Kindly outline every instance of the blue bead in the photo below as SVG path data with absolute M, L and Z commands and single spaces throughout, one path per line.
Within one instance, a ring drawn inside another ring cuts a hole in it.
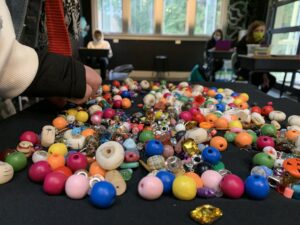
M 107 208 L 111 206 L 114 202 L 116 198 L 116 191 L 114 186 L 110 183 L 106 181 L 99 181 L 101 182 L 97 182 L 92 188 L 90 195 L 90 202 L 97 207 L 102 208 Z
M 217 94 L 216 96 L 215 94 L 215 99 L 220 100 L 221 100 L 223 99 L 223 95 L 221 94 Z
M 122 91 L 121 95 L 123 99 L 124 98 L 129 98 L 130 100 L 131 96 L 131 95 L 129 91 Z
M 216 91 L 217 93 L 218 88 L 216 87 L 212 87 L 209 89 Z
M 156 140 L 151 140 L 147 142 L 145 149 L 146 155 L 149 156 L 158 155 L 162 155 L 163 151 L 164 151 L 164 147 L 162 143 L 160 142 L 162 141 Z
M 251 198 L 259 200 L 265 199 L 268 195 L 270 191 L 270 188 L 267 180 L 265 177 L 258 175 L 251 175 L 250 177 L 249 175 L 245 181 L 245 191 L 247 195 Z
M 206 147 L 202 152 L 202 158 L 204 161 L 214 165 L 216 165 L 221 159 L 222 158 L 220 153 L 216 148 L 209 146 L 210 147 Z
M 155 175 L 162 181 L 163 185 L 163 193 L 166 194 L 171 193 L 172 189 L 173 182 L 175 178 L 175 175 L 172 173 L 168 171 L 162 171 L 164 170 L 160 171 Z
M 235 92 L 234 92 L 230 95 L 233 97 L 239 96 L 239 94 Z
M 225 105 L 223 103 L 219 103 L 215 105 L 217 111 L 219 111 L 224 112 L 225 110 Z
M 294 184 L 293 186 L 292 184 L 292 188 L 294 192 L 294 193 L 292 197 L 295 199 L 296 199 L 300 200 L 300 184 Z

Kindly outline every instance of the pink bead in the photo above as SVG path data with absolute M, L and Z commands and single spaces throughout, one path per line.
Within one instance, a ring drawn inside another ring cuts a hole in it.
M 155 176 L 151 175 L 150 175 L 141 179 L 138 185 L 138 191 L 141 197 L 148 200 L 153 200 L 158 198 L 162 195 L 163 191 L 163 184 L 161 180 Z
M 95 125 L 100 125 L 102 120 L 102 117 L 101 116 L 97 114 L 93 114 L 91 117 L 91 119 L 90 119 L 92 124 Z
M 35 182 L 43 182 L 47 174 L 49 174 L 52 170 L 50 166 L 47 161 L 39 161 L 35 163 L 31 165 L 31 166 L 28 173 L 30 179 Z
M 242 179 L 236 175 L 232 174 L 227 174 L 229 175 L 225 175 L 220 183 L 220 185 L 221 189 L 226 196 L 232 198 L 236 199 L 239 198 L 243 195 L 244 191 L 244 183 Z
M 194 115 L 200 112 L 200 109 L 195 107 L 193 107 L 188 111 L 193 115 Z
M 74 153 L 69 155 L 67 159 L 67 165 L 73 172 L 78 170 L 81 169 L 86 169 L 88 163 L 87 160 L 86 156 L 79 152 L 78 153 Z
M 102 116 L 103 112 L 101 111 L 96 111 L 96 113 L 95 111 L 93 115 L 97 115 L 101 116 L 102 119 Z
M 275 147 L 275 143 L 272 137 L 266 136 L 260 136 L 257 138 L 257 142 L 256 142 L 258 150 L 262 150 L 263 148 L 268 146 Z
M 167 158 L 174 155 L 174 148 L 170 145 L 164 145 L 164 148 L 163 155 L 166 159 Z
M 108 108 L 104 110 L 103 113 L 103 118 L 108 119 L 110 119 L 114 117 L 116 113 L 114 109 L 110 108 Z
M 191 121 L 192 119 L 192 114 L 188 111 L 185 111 L 181 112 L 179 116 L 180 118 L 181 119 L 185 121 Z
M 122 97 L 120 95 L 116 95 L 113 97 L 113 101 L 120 100 L 122 100 Z
M 88 178 L 82 175 L 71 175 L 67 180 L 65 186 L 65 191 L 68 197 L 72 199 L 81 199 L 85 197 L 89 189 L 89 182 Z
M 19 142 L 24 141 L 28 141 L 35 145 L 36 144 L 37 144 L 39 140 L 38 141 L 38 136 L 35 132 L 31 131 L 26 131 L 22 133 L 19 139 L 21 141 Z
M 64 189 L 66 180 L 66 176 L 63 174 L 59 172 L 52 172 L 46 175 L 44 182 L 43 187 L 44 192 L 50 195 L 58 195 L 62 193 Z
M 213 170 L 206 170 L 201 176 L 201 180 L 203 181 L 204 187 L 207 187 L 212 189 L 216 191 L 219 191 L 220 189 L 219 185 L 222 179 L 222 176 L 217 172 Z

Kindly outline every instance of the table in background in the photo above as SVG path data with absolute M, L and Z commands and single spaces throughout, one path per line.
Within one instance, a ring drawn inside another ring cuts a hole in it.
M 215 81 L 215 74 L 213 73 L 212 72 L 213 63 L 213 59 L 226 60 L 231 60 L 232 58 L 233 53 L 235 53 L 235 50 L 233 49 L 225 51 L 226 50 L 218 50 L 212 49 L 214 50 L 208 50 L 208 54 L 207 57 L 210 58 L 208 65 L 210 73 L 210 79 L 211 81 Z
M 42 185 L 30 182 L 27 176 L 28 169 L 16 173 L 12 181 L 0 186 L 0 225 L 51 225 L 55 224 L 72 225 L 93 225 L 98 224 L 121 225 L 153 225 L 158 224 L 183 225 L 197 225 L 189 218 L 189 212 L 196 207 L 203 204 L 211 204 L 222 209 L 225 215 L 213 225 L 284 225 L 282 224 L 293 225 L 299 224 L 299 216 L 300 200 L 288 200 L 272 189 L 269 197 L 265 200 L 259 201 L 251 200 L 246 197 L 236 200 L 229 199 L 225 197 L 210 199 L 197 198 L 192 201 L 181 201 L 172 196 L 163 196 L 155 201 L 146 201 L 139 197 L 137 191 L 137 186 L 140 179 L 148 173 L 141 167 L 134 171 L 132 179 L 127 184 L 128 189 L 124 195 L 117 198 L 115 204 L 109 209 L 96 209 L 89 203 L 88 198 L 81 200 L 71 200 L 66 195 L 54 196 L 49 196 L 42 192 Z M 16 146 L 20 134 L 26 130 L 32 130 L 40 134 L 43 125 L 48 125 L 59 112 L 43 101 L 6 120 L 0 121 L 0 150 Z M 237 92 L 247 92 L 250 96 L 250 103 L 257 102 L 261 107 L 271 100 L 276 110 L 283 110 L 287 115 L 300 114 L 300 104 L 286 99 L 275 99 L 266 95 L 249 84 L 221 83 L 204 83 L 204 85 L 233 89 Z M 250 173 L 252 157 L 254 153 L 241 150 L 230 144 L 228 150 L 222 153 L 222 160 L 225 164 L 227 169 L 245 179 Z M 142 102 L 143 95 L 134 100 L 132 108 L 128 110 L 128 114 L 141 110 L 135 105 Z
M 300 68 L 300 56 L 254 56 L 242 55 L 238 55 L 238 59 L 240 63 L 240 67 L 246 69 L 250 70 L 251 72 L 249 76 L 249 80 L 250 82 L 252 78 L 252 74 L 255 72 L 284 72 L 285 74 L 283 82 L 281 86 L 280 95 L 281 98 L 284 88 L 287 72 L 293 72 L 293 77 Z

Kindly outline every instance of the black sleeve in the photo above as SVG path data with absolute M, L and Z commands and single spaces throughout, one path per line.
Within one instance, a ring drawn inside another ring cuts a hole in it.
M 245 54 L 243 55 L 247 54 L 247 47 L 246 36 L 244 36 L 237 44 L 236 48 L 236 52 L 239 54 Z
M 210 39 L 206 44 L 205 51 L 208 52 L 208 50 L 214 47 L 215 47 L 216 43 L 213 39 Z

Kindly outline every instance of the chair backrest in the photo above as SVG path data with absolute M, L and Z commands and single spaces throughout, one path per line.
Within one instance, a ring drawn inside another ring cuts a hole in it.
M 235 64 L 237 63 L 238 54 L 235 52 L 234 52 L 231 57 L 231 63 L 232 69 L 235 73 L 236 72 L 235 68 Z

